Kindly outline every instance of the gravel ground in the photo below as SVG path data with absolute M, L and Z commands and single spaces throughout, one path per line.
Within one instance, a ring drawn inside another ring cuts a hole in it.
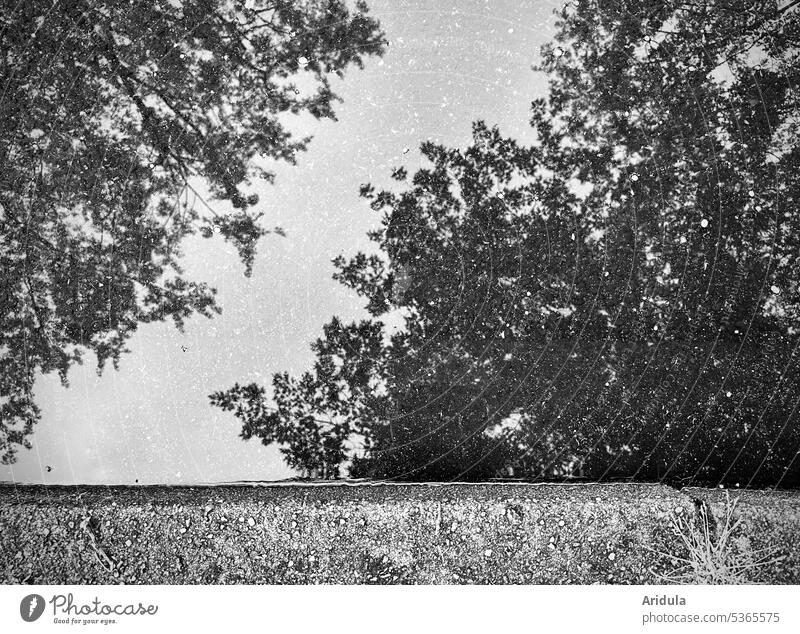
M 405 583 L 410 584 L 531 584 L 658 583 L 678 565 L 660 552 L 686 556 L 672 527 L 674 520 L 682 516 L 696 522 L 700 503 L 706 503 L 719 527 L 725 511 L 725 493 L 698 489 L 676 490 L 665 486 L 640 484 L 488 485 L 294 485 L 190 487 L 76 487 L 0 486 L 0 583 L 61 584 L 317 584 Z M 752 570 L 752 581 L 800 584 L 800 547 L 796 546 L 800 525 L 800 492 L 737 492 L 741 497 L 736 511 L 742 522 L 736 533 L 735 548 L 745 555 L 767 546 L 784 557 L 778 562 Z

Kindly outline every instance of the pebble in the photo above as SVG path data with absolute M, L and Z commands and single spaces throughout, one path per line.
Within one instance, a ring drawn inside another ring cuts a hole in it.
M 132 542 L 129 538 L 127 541 L 126 539 L 125 545 L 128 547 L 132 546 Z
M 253 527 L 255 524 L 255 522 L 254 518 L 250 517 L 251 518 L 248 518 L 247 522 L 250 527 Z
M 612 553 L 609 553 L 608 558 L 609 560 L 614 561 L 616 557 L 616 555 L 614 552 L 610 552 Z
M 486 557 L 490 557 L 491 556 L 493 551 L 490 549 L 486 549 L 488 550 L 485 550 L 484 554 Z
M 558 523 L 559 526 L 562 527 L 566 524 L 565 523 L 564 520 L 560 520 Z

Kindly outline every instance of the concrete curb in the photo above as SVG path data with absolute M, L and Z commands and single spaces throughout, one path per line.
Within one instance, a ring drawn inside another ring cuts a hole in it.
M 680 540 L 672 528 L 674 517 L 697 519 L 699 505 L 706 505 L 719 526 L 725 515 L 726 492 L 702 489 L 677 490 L 660 484 L 587 484 L 539 485 L 513 484 L 390 485 L 363 484 L 358 486 L 294 485 L 179 487 L 0 487 L 0 582 L 40 584 L 317 584 L 407 583 L 414 584 L 528 584 L 661 583 L 679 564 L 658 552 L 684 556 Z M 800 492 L 738 491 L 737 517 L 743 519 L 732 546 L 742 558 L 767 547 L 783 556 L 782 561 L 750 570 L 746 581 L 800 584 L 800 549 L 795 542 L 800 530 Z

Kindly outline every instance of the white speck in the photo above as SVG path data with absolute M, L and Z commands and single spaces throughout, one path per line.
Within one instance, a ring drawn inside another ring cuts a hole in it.
M 484 554 L 486 557 L 490 557 L 492 554 L 492 550 L 490 549 L 486 549 L 488 550 L 485 550 Z
M 726 397 L 729 398 L 732 396 L 732 392 L 728 391 L 726 393 Z
M 775 294 L 779 294 L 780 293 L 780 289 L 778 286 L 774 285 L 772 285 L 770 290 Z
M 125 543 L 126 546 L 129 547 L 133 544 L 129 538 Z
M 30 138 L 35 140 L 41 138 L 44 134 L 43 130 L 42 130 L 38 128 L 34 128 L 29 132 L 29 136 Z
M 566 524 L 565 523 L 564 520 L 560 520 L 558 523 L 559 526 L 562 527 Z
M 564 54 L 564 50 L 560 47 L 556 47 L 554 50 L 554 55 L 557 57 L 559 57 L 563 55 Z
M 630 180 L 634 182 L 638 181 L 638 174 L 634 173 L 632 173 L 629 178 Z
M 701 227 L 705 228 L 709 224 L 707 219 L 703 218 L 700 223 Z
M 749 190 L 748 195 L 751 198 L 755 196 L 755 192 L 753 190 Z
M 304 56 L 302 56 L 298 58 L 298 64 L 301 66 L 306 66 L 308 63 L 308 59 Z
M 508 31 L 509 34 L 511 34 L 515 31 L 514 30 L 513 28 L 509 28 Z
M 255 525 L 255 521 L 251 516 L 247 521 L 248 525 L 252 527 L 253 526 Z
M 616 555 L 614 552 L 610 552 L 612 553 L 609 553 L 608 558 L 609 560 L 614 561 L 616 557 Z
M 685 236 L 681 236 L 679 240 L 679 241 L 681 244 L 685 244 L 687 241 L 687 240 Z

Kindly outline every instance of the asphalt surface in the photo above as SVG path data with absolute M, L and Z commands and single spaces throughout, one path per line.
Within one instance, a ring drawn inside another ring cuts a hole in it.
M 679 570 L 680 561 L 669 556 L 686 557 L 685 546 L 674 528 L 681 518 L 696 527 L 705 505 L 713 532 L 723 529 L 729 504 L 724 491 L 674 488 L 644 484 L 574 484 L 552 485 L 498 484 L 407 485 L 363 484 L 356 486 L 295 484 L 259 486 L 155 487 L 79 487 L 0 486 L 0 582 L 39 584 L 367 584 L 527 584 L 662 583 Z M 738 561 L 754 562 L 766 551 L 773 563 L 744 567 L 744 582 L 800 583 L 800 492 L 734 491 L 734 520 L 741 520 L 726 546 Z

